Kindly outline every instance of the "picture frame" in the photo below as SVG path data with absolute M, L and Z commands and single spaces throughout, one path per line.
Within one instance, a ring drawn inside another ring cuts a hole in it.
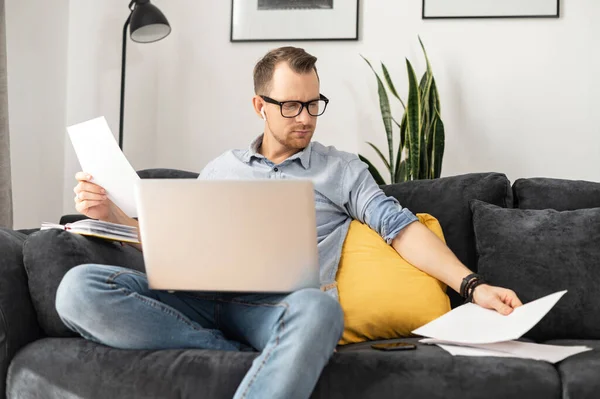
M 560 18 L 560 0 L 422 0 L 422 19 L 454 19 L 477 18 Z
M 230 42 L 299 41 L 358 41 L 359 19 L 359 0 L 231 0 Z

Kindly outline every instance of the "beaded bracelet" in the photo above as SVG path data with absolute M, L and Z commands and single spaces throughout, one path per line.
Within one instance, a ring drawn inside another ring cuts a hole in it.
M 471 283 L 472 283 L 474 279 L 482 279 L 482 277 L 475 273 L 471 273 L 473 274 L 470 274 L 464 278 L 463 278 L 460 289 L 460 294 L 463 298 L 467 298 L 468 297 L 468 293 L 467 286 Z
M 470 291 L 468 296 L 465 302 L 468 303 L 473 301 L 473 296 L 475 288 L 479 286 L 480 285 L 486 284 L 486 282 L 482 279 L 476 279 L 476 280 L 472 285 L 470 288 Z

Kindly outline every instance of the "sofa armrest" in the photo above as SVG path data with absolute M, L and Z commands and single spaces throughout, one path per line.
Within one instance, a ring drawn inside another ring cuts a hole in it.
M 59 229 L 50 229 L 37 232 L 29 236 L 23 246 L 23 264 L 28 277 L 27 282 L 33 307 L 36 312 L 37 320 L 41 329 L 46 336 L 53 337 L 75 337 L 79 336 L 64 324 L 56 309 L 56 292 L 65 274 L 74 267 L 84 264 L 97 264 L 119 266 L 145 272 L 143 253 L 129 245 L 124 245 L 119 242 L 84 236 Z
M 21 232 L 5 229 L 0 229 L 0 397 L 4 397 L 7 372 L 11 361 L 18 350 L 29 343 L 41 338 L 42 334 L 38 323 L 29 292 L 26 272 L 23 265 L 22 246 L 27 236 Z

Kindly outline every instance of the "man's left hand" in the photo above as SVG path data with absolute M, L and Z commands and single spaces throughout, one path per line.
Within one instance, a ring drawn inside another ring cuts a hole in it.
M 484 308 L 495 310 L 504 315 L 512 313 L 513 309 L 523 305 L 515 293 L 511 290 L 484 284 L 483 284 L 476 287 L 473 296 L 473 303 L 474 303 Z

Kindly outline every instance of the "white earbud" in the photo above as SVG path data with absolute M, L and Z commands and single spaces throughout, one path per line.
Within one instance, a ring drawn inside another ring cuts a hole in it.
M 266 120 L 266 116 L 264 111 L 264 107 L 263 109 L 262 107 L 260 112 L 262 116 L 263 120 L 267 121 Z

